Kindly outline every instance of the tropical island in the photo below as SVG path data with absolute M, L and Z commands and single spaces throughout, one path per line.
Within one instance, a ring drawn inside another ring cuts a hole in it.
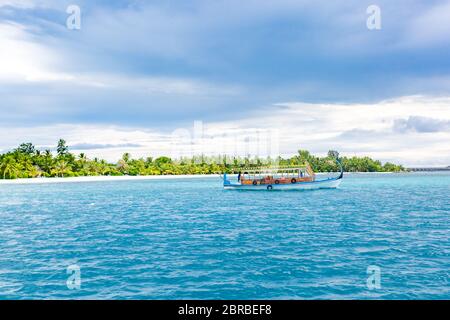
M 406 171 L 403 166 L 389 162 L 382 164 L 379 160 L 374 160 L 369 157 L 340 157 L 337 151 L 330 150 L 326 157 L 318 157 L 305 150 L 299 150 L 297 155 L 287 158 L 278 157 L 277 159 L 265 158 L 266 159 L 222 156 L 214 157 L 205 156 L 183 157 L 175 160 L 165 156 L 133 159 L 129 153 L 125 153 L 116 163 L 110 163 L 105 160 L 96 158 L 90 159 L 83 153 L 76 155 L 70 152 L 65 140 L 59 139 L 55 153 L 49 149 L 45 150 L 39 150 L 31 143 L 22 143 L 16 149 L 0 155 L 0 179 L 34 178 L 43 177 L 71 177 L 94 176 L 127 176 L 166 175 L 220 174 L 224 172 L 231 173 L 236 173 L 245 168 L 253 168 L 276 165 L 285 166 L 294 166 L 309 163 L 315 172 L 334 172 L 339 171 L 335 158 L 340 158 L 345 172 L 395 172 Z

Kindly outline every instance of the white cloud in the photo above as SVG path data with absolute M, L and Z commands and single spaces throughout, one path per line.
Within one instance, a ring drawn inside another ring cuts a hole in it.
M 405 31 L 406 43 L 413 46 L 420 46 L 441 45 L 450 43 L 449 37 L 450 25 L 450 1 L 443 1 L 430 8 L 425 9 L 417 12 L 417 17 L 412 19 Z
M 71 76 L 55 69 L 54 65 L 60 58 L 49 49 L 30 40 L 26 30 L 22 25 L 12 23 L 8 24 L 2 23 L 0 27 L 0 81 L 16 82 L 31 81 L 48 81 L 71 80 Z
M 423 118 L 432 119 L 432 123 L 447 123 L 450 119 L 450 98 L 434 98 L 414 96 L 395 99 L 373 104 L 318 104 L 288 103 L 282 104 L 288 108 L 283 108 L 278 112 L 269 112 L 256 118 L 241 121 L 240 126 L 253 126 L 278 128 L 280 132 L 280 151 L 285 154 L 293 153 L 300 148 L 323 154 L 330 149 L 336 149 L 347 155 L 368 155 L 386 161 L 396 161 L 408 165 L 420 164 L 437 165 L 450 164 L 450 131 L 446 129 L 438 132 L 439 127 L 434 128 L 433 132 L 418 132 L 418 130 L 407 130 L 403 132 L 394 129 L 399 120 Z
M 233 95 L 239 93 L 241 89 L 236 86 L 220 86 L 194 79 L 181 77 L 145 76 L 133 76 L 117 73 L 81 72 L 75 73 L 70 71 L 62 70 L 60 66 L 70 64 L 61 54 L 32 40 L 25 27 L 19 24 L 11 23 L 0 23 L 0 82 L 21 84 L 25 82 L 32 83 L 55 83 L 59 85 L 96 87 L 114 89 L 127 90 L 133 92 L 138 91 L 150 93 L 193 95 Z
M 133 92 L 138 91 L 150 93 L 175 94 L 186 95 L 234 95 L 239 93 L 241 89 L 237 86 L 220 86 L 191 78 L 173 77 L 149 76 L 133 77 L 121 74 L 89 73 L 71 74 L 69 78 L 64 79 L 67 84 L 72 85 L 103 88 L 108 89 L 119 89 L 125 91 L 129 91 Z
M 0 7 L 8 6 L 25 9 L 26 8 L 33 8 L 35 5 L 33 1 L 31 0 L 0 0 Z
M 450 120 L 441 120 L 427 117 L 419 116 L 410 116 L 406 119 L 399 119 L 394 121 L 394 130 L 401 132 L 406 132 L 410 131 L 422 133 L 441 132 L 450 131 Z
M 318 154 L 324 154 L 330 149 L 338 150 L 344 155 L 370 156 L 383 161 L 394 161 L 408 166 L 421 165 L 450 165 L 450 130 L 446 127 L 439 126 L 430 131 L 429 125 L 435 123 L 448 123 L 450 119 L 450 97 L 442 98 L 433 98 L 416 96 L 396 99 L 373 104 L 309 104 L 293 102 L 280 104 L 282 108 L 265 109 L 245 119 L 233 121 L 203 123 L 203 127 L 169 128 L 165 132 L 153 130 L 97 125 L 61 125 L 32 128 L 0 128 L 0 147 L 4 149 L 11 148 L 22 142 L 31 141 L 42 147 L 54 145 L 58 138 L 65 138 L 70 145 L 76 145 L 79 152 L 85 152 L 92 157 L 102 157 L 112 161 L 117 159 L 125 152 L 131 152 L 134 157 L 141 157 L 163 155 L 177 156 L 203 153 L 211 155 L 265 155 L 264 145 L 265 141 L 273 146 L 284 156 L 295 154 L 298 149 L 306 149 Z M 396 122 L 403 120 L 412 119 L 433 119 L 426 122 L 427 130 L 396 130 Z M 171 129 L 178 130 L 176 135 L 171 135 Z M 81 150 L 80 145 L 87 145 L 86 150 Z M 254 146 L 257 141 L 263 146 Z

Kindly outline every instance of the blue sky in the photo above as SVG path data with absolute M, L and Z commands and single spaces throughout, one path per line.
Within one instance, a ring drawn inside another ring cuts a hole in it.
M 277 118 L 267 126 L 280 130 L 289 119 L 285 110 L 293 110 L 295 115 L 332 105 L 337 118 L 349 105 L 355 108 L 373 106 L 383 113 L 387 107 L 404 111 L 380 120 L 386 127 L 367 130 L 375 119 L 355 119 L 346 129 L 337 130 L 338 124 L 317 115 L 311 128 L 300 117 L 292 126 L 304 139 L 289 139 L 281 131 L 280 153 L 291 154 L 304 145 L 321 154 L 339 145 L 348 154 L 368 154 L 386 160 L 416 163 L 450 164 L 450 149 L 445 144 L 449 130 L 448 98 L 450 90 L 450 1 L 315 1 L 289 0 L 267 1 L 54 1 L 0 0 L 0 125 L 14 135 L 1 135 L 0 149 L 7 149 L 24 139 L 46 147 L 61 134 L 74 146 L 98 146 L 90 149 L 116 157 L 124 146 L 132 146 L 137 155 L 164 152 L 156 144 L 177 128 L 191 128 L 194 121 L 201 120 L 211 128 L 235 128 L 244 123 L 246 127 L 264 128 L 263 119 Z M 68 30 L 66 7 L 76 3 L 81 9 L 81 30 Z M 368 30 L 366 9 L 373 3 L 381 8 L 381 30 Z M 413 156 L 400 144 L 387 144 L 385 139 L 391 141 L 413 139 L 419 143 Z M 367 145 L 355 144 L 354 130 L 365 130 Z M 114 130 L 114 141 L 102 141 L 95 132 L 103 131 Z M 329 134 L 317 143 L 319 127 L 323 122 L 329 126 Z M 434 159 L 421 159 L 417 154 L 423 151 L 439 153 Z M 420 129 L 431 125 L 439 129 L 434 135 Z M 309 146 L 308 137 L 317 142 Z

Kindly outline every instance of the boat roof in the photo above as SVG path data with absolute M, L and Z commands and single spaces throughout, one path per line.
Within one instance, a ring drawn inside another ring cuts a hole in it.
M 259 172 L 265 172 L 292 171 L 303 170 L 307 168 L 307 165 L 298 165 L 296 166 L 287 166 L 267 167 L 262 167 L 254 168 L 256 167 L 248 168 L 235 168 L 242 172 L 252 173 Z

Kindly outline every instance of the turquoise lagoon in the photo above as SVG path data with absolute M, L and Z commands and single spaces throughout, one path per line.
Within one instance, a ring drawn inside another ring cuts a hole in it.
M 93 182 L 28 185 L 0 185 L 0 299 L 357 299 L 450 299 L 450 173 L 429 174 L 347 174 L 338 190 L 253 192 L 249 191 L 223 191 L 217 178 L 162 180 Z M 74 265 L 80 268 L 81 287 L 69 290 L 67 268 Z M 375 288 L 367 285 L 369 266 L 379 266 L 380 286 Z

